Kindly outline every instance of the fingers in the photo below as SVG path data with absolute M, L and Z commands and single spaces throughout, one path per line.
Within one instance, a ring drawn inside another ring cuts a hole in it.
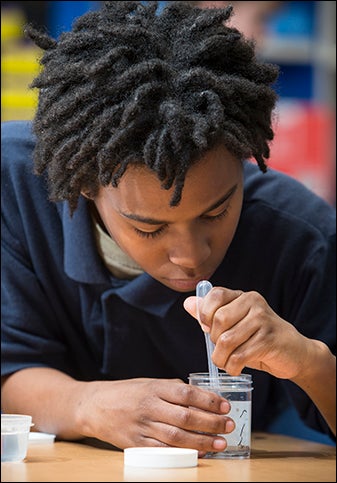
M 230 403 L 225 398 L 214 392 L 208 391 L 193 385 L 183 383 L 179 380 L 170 381 L 170 385 L 163 383 L 162 387 L 158 390 L 158 396 L 164 400 L 174 404 L 179 404 L 180 406 L 193 407 L 203 411 L 218 414 L 227 414 L 230 410 Z
M 186 430 L 204 432 L 213 434 L 230 432 L 234 429 L 232 421 L 229 417 L 225 416 L 231 409 L 230 403 L 219 395 L 210 391 L 199 388 L 195 386 L 182 384 L 181 386 L 174 389 L 174 398 L 170 397 L 171 401 L 176 399 L 177 403 L 167 404 L 165 410 L 161 415 L 161 421 L 168 424 L 172 424 L 178 428 Z
M 266 314 L 269 308 L 263 297 L 255 291 L 243 293 L 231 302 L 226 305 L 219 308 L 214 314 L 211 332 L 211 337 L 215 344 L 215 349 L 213 355 L 213 360 L 216 365 L 232 375 L 238 375 L 258 352 L 256 342 L 266 335 L 269 330 L 269 324 L 266 319 Z
M 225 306 L 220 307 L 214 314 L 211 332 L 211 338 L 216 345 L 213 355 L 213 360 L 219 367 L 224 368 L 227 363 L 227 359 L 230 357 L 234 358 L 234 354 L 239 351 L 242 354 L 243 345 L 247 343 L 261 328 L 262 322 L 265 318 L 263 309 L 259 310 L 257 305 L 253 299 L 257 298 L 253 292 L 248 293 L 244 293 Z M 221 357 L 223 362 L 220 363 Z
M 232 341 L 226 332 L 226 339 L 222 336 L 213 353 L 213 358 L 214 362 L 217 366 L 233 376 L 240 375 L 245 367 L 252 367 L 251 363 L 258 360 L 256 353 L 258 352 L 257 347 L 255 344 L 257 333 L 251 335 L 246 333 L 247 341 L 240 345 L 234 336 Z M 254 367 L 261 369 L 260 365 L 256 366 Z
M 205 297 L 199 300 L 199 315 L 201 326 L 204 331 L 208 331 L 212 324 L 213 318 L 219 308 L 225 306 L 242 295 L 244 293 L 239 290 L 232 290 L 221 287 L 213 287 Z M 197 304 L 197 296 L 191 296 L 186 298 L 183 304 L 186 311 L 195 318 L 198 319 Z
M 275 315 L 263 297 L 255 291 L 245 292 L 238 290 L 231 290 L 221 287 L 215 287 L 200 301 L 199 308 L 200 323 L 204 331 L 210 332 L 210 338 L 215 345 L 215 349 L 212 355 L 212 360 L 216 366 L 233 375 L 237 375 L 247 366 L 260 367 L 262 361 L 266 356 L 266 344 L 261 346 L 261 340 L 265 342 L 268 338 L 273 340 Z M 185 302 L 184 306 L 193 316 L 195 312 L 195 297 L 189 297 Z
M 227 416 L 204 412 L 194 408 L 182 408 L 177 406 L 176 409 L 172 408 L 170 412 L 161 419 L 170 426 L 174 420 L 177 432 L 180 429 L 187 431 L 193 431 L 205 433 L 209 433 L 214 435 L 219 434 L 226 434 L 232 432 L 235 426 L 233 420 Z
M 241 300 L 237 300 L 242 296 L 243 292 L 239 290 L 231 290 L 226 288 L 220 287 L 214 287 L 202 300 L 199 310 L 200 319 L 202 323 L 208 325 L 206 326 L 211 326 L 214 321 L 218 321 L 222 322 L 221 313 L 218 312 L 221 308 L 224 313 L 225 307 L 228 312 L 228 307 L 234 305 L 234 308 L 232 308 L 232 312 L 237 316 L 237 309 L 241 307 Z
M 147 431 L 153 436 L 147 437 L 145 434 L 141 443 L 142 445 L 157 446 L 169 446 L 191 448 L 197 449 L 199 452 L 218 451 L 224 450 L 227 446 L 226 439 L 224 435 L 234 429 L 234 423 L 230 421 L 226 430 L 226 424 L 222 424 L 221 435 L 190 431 L 168 424 L 160 422 L 153 423 L 153 425 Z M 153 437 L 154 433 L 156 436 L 155 440 Z
M 132 436 L 134 444 L 148 446 L 164 446 L 189 447 L 197 449 L 201 455 L 208 451 L 221 451 L 226 448 L 225 434 L 233 431 L 235 424 L 227 415 L 230 410 L 230 403 L 217 394 L 182 382 L 178 380 L 157 380 L 150 397 L 143 400 L 141 412 L 138 407 L 136 430 Z

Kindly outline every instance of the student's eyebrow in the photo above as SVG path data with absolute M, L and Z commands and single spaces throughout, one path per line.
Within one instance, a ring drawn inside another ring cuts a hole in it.
M 149 217 L 144 217 L 140 215 L 133 213 L 128 213 L 120 212 L 120 215 L 129 219 L 143 223 L 153 225 L 161 225 L 168 224 L 171 222 L 164 220 L 160 220 Z M 214 203 L 200 216 L 204 215 L 220 206 L 228 199 L 233 195 L 237 188 L 237 183 L 222 197 Z

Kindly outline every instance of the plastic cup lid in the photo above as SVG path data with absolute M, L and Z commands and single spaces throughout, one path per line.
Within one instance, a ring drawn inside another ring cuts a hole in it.
M 32 416 L 28 415 L 18 414 L 10 414 L 3 413 L 1 416 L 1 432 L 3 433 L 30 432 L 30 428 L 35 424 L 32 421 Z
M 124 449 L 124 465 L 132 467 L 163 468 L 172 468 L 195 467 L 198 463 L 198 450 L 193 449 L 166 447 L 132 447 Z
M 54 443 L 55 438 L 55 434 L 46 433 L 38 432 L 30 432 L 29 437 L 29 445 L 34 444 L 43 444 Z

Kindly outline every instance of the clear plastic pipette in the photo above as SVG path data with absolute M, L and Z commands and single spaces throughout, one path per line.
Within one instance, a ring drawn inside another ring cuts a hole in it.
M 218 377 L 218 368 L 213 362 L 211 357 L 215 347 L 212 341 L 211 341 L 209 332 L 204 332 L 206 344 L 207 354 L 209 373 L 210 376 L 216 378 Z M 201 323 L 200 317 L 199 306 L 199 298 L 203 298 L 212 288 L 212 284 L 207 280 L 203 280 L 198 283 L 196 288 L 197 304 L 197 314 L 199 323 Z

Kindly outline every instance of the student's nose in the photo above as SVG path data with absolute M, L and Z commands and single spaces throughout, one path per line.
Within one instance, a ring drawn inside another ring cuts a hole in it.
M 174 264 L 185 268 L 194 269 L 201 266 L 209 257 L 211 253 L 209 238 L 206 234 L 189 229 L 190 230 L 183 230 L 178 236 L 177 233 L 173 241 L 171 240 L 169 251 L 169 259 Z

